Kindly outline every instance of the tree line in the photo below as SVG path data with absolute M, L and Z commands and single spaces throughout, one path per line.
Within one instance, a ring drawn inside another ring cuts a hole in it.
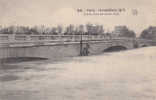
M 126 26 L 119 26 L 115 27 L 113 31 L 111 32 L 106 32 L 103 26 L 104 25 L 93 24 L 89 23 L 85 25 L 78 25 L 76 26 L 71 24 L 65 27 L 64 27 L 61 25 L 59 25 L 55 27 L 47 27 L 44 25 L 36 26 L 32 27 L 24 26 L 16 26 L 0 27 L 0 34 L 16 34 L 21 35 L 19 34 L 26 35 L 82 35 L 80 34 L 89 35 L 96 35 L 103 34 L 115 36 L 122 37 L 130 37 L 134 38 L 136 37 L 136 33 L 132 30 L 131 30 Z M 151 26 L 141 32 L 141 36 L 140 34 L 139 38 L 150 39 L 156 39 L 156 28 L 155 26 Z
M 87 34 L 96 35 L 100 34 L 104 34 L 104 30 L 102 25 L 95 25 L 91 24 L 81 25 L 75 26 L 71 24 L 66 27 L 61 26 L 63 25 L 59 25 L 55 27 L 47 27 L 43 25 L 31 27 L 23 26 L 12 26 L 1 28 L 0 29 L 0 34 L 24 34 L 28 35 L 32 34 L 37 35 L 61 35 L 59 34 L 66 35 L 74 35 Z

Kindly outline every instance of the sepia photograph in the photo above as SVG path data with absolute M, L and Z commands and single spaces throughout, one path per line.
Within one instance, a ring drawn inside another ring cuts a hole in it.
M 156 0 L 65 0 L 0 0 L 0 100 L 156 100 Z

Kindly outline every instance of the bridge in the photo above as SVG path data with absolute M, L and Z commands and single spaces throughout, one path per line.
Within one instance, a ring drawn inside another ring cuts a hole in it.
M 80 51 L 83 51 L 83 48 L 89 46 L 88 50 L 90 55 L 99 54 L 107 51 L 114 50 L 121 50 L 138 48 L 148 46 L 154 46 L 156 45 L 156 41 L 152 40 L 148 40 L 135 38 L 115 37 L 108 36 L 104 35 L 16 35 L 12 34 L 14 35 L 0 35 L 0 59 L 7 58 L 26 57 L 30 57 L 49 58 L 53 59 L 51 58 L 69 57 L 78 56 L 80 55 Z

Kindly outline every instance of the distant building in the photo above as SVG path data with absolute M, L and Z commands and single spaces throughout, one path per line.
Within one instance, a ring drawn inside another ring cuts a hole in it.
M 129 30 L 127 26 L 115 26 L 113 33 L 115 36 L 124 37 L 128 37 L 132 38 L 136 37 L 136 35 L 134 31 L 133 30 Z
M 121 33 L 126 31 L 127 29 L 127 27 L 125 26 L 115 26 L 113 33 L 117 35 L 119 35 Z

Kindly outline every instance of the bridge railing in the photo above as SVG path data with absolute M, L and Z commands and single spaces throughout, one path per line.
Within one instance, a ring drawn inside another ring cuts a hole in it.
M 81 39 L 81 35 L 16 35 L 12 34 L 14 35 L 0 35 L 0 42 L 19 42 L 34 41 L 68 41 L 66 42 L 71 41 L 80 41 Z M 110 39 L 111 37 L 104 35 L 82 35 L 82 40 L 99 40 L 106 39 Z
M 1 33 L 0 38 L 0 43 L 4 43 L 17 42 L 39 42 L 43 41 L 58 42 L 77 42 L 81 41 L 81 35 L 14 35 L 16 34 L 8 35 L 2 35 Z M 82 35 L 82 40 L 85 41 L 108 41 L 112 39 L 115 41 L 117 41 L 124 40 L 128 42 L 136 39 L 134 38 L 118 37 L 113 36 L 113 37 L 103 34 L 99 35 Z

